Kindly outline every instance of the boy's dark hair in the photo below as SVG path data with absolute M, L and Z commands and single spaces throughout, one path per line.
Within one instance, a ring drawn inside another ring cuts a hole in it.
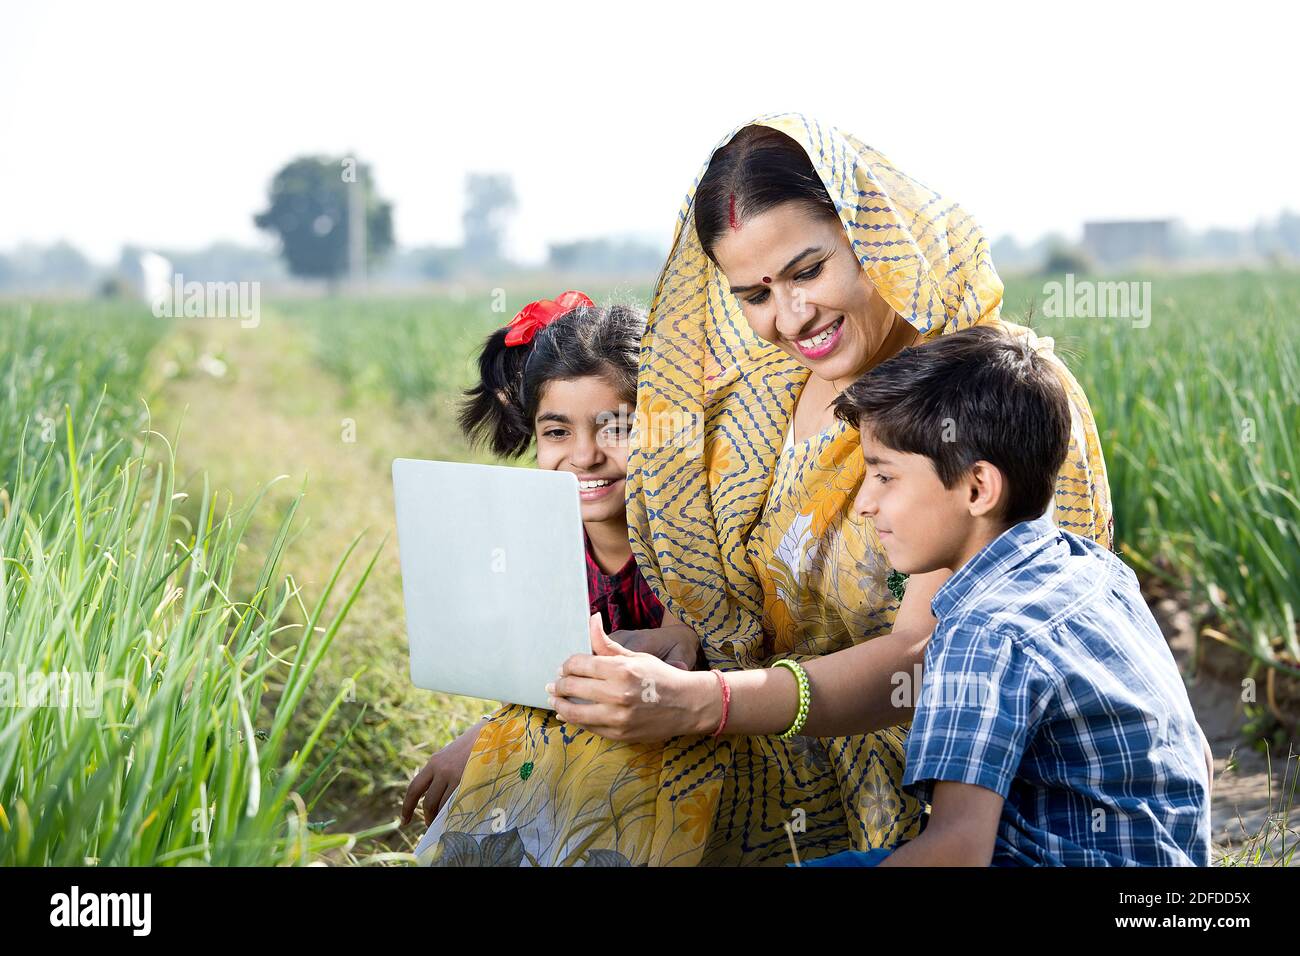
M 644 313 L 626 304 L 607 307 L 579 307 L 563 314 L 538 331 L 530 343 L 506 346 L 507 327 L 496 330 L 487 338 L 479 357 L 480 383 L 465 391 L 458 415 L 459 426 L 471 445 L 486 445 L 496 454 L 510 459 L 528 450 L 534 436 L 534 421 L 544 386 L 551 381 L 600 376 L 610 383 L 630 407 L 635 405 L 640 346 L 646 320 Z
M 695 230 L 703 251 L 717 265 L 712 252 L 719 238 L 727 231 L 733 214 L 739 221 L 757 215 L 785 202 L 797 202 L 811 212 L 838 221 L 837 210 L 826 188 L 802 146 L 788 135 L 771 127 L 752 125 L 743 128 L 727 143 L 715 151 L 695 193 Z
M 995 326 L 975 326 L 905 350 L 863 375 L 834 400 L 835 416 L 854 426 L 868 430 L 875 440 L 892 449 L 930 457 L 939 479 L 949 489 L 979 460 L 989 461 L 1004 474 L 1009 492 L 1003 519 L 1012 524 L 1042 516 L 1052 499 L 1057 476 L 1068 452 L 1071 434 L 1071 410 L 1063 384 L 1050 360 L 1038 354 L 1027 341 Z

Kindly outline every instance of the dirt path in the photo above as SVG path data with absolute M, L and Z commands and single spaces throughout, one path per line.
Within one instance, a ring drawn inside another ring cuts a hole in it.
M 286 504 L 307 481 L 296 537 L 283 564 L 314 602 L 352 538 L 363 529 L 367 535 L 343 577 L 343 594 L 387 534 L 380 559 L 313 684 L 314 702 L 330 700 L 344 680 L 363 666 L 367 671 L 356 681 L 355 700 L 345 703 L 337 727 L 353 721 L 366 708 L 353 739 L 335 765 L 344 772 L 331 790 L 333 804 L 323 816 L 336 818 L 337 829 L 357 829 L 393 820 L 411 775 L 431 753 L 484 712 L 482 703 L 415 690 L 409 679 L 394 523 L 390 470 L 393 456 L 434 457 L 445 449 L 446 422 L 415 421 L 376 401 L 359 408 L 338 381 L 314 364 L 311 331 L 267 309 L 258 327 L 245 329 L 233 322 L 178 322 L 176 332 L 159 350 L 159 372 L 168 378 L 161 406 L 154 409 L 155 428 L 170 437 L 183 420 L 177 454 L 179 472 L 192 496 L 202 492 L 202 471 L 208 472 L 214 491 L 230 491 L 236 503 L 248 501 L 258 489 L 281 474 L 289 477 L 273 486 L 253 528 L 251 551 L 267 542 Z
M 1189 697 L 1215 757 L 1215 776 L 1212 799 L 1212 838 L 1215 856 L 1236 854 L 1246 847 L 1256 847 L 1261 864 L 1272 865 L 1300 839 L 1300 803 L 1287 818 L 1288 793 L 1300 798 L 1295 782 L 1300 768 L 1300 756 L 1287 761 L 1287 747 L 1275 748 L 1268 756 L 1247 745 L 1241 731 L 1247 720 L 1242 699 L 1242 659 L 1237 653 L 1207 640 L 1199 667 L 1193 668 L 1194 628 L 1192 615 L 1171 597 L 1153 599 L 1152 608 L 1185 675 L 1196 673 L 1188 681 Z M 1300 852 L 1291 859 L 1292 866 L 1300 866 Z M 1267 842 L 1258 839 L 1262 831 L 1271 835 Z M 1291 741 L 1299 755 L 1300 746 Z

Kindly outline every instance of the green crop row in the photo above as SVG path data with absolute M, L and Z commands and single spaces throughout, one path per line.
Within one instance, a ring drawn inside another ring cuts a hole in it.
M 225 508 L 208 492 L 188 515 L 174 483 L 174 461 L 160 436 L 149 439 L 141 394 L 149 350 L 166 328 L 136 306 L 0 306 L 0 504 L 0 865 L 249 864 L 306 863 L 354 837 L 322 832 L 309 815 L 329 776 L 332 755 L 314 752 L 333 709 L 321 716 L 304 740 L 290 733 L 291 718 L 365 577 L 364 573 L 333 616 L 323 614 L 339 570 L 312 607 L 278 567 L 298 503 L 285 510 L 273 543 L 259 559 L 241 541 L 257 503 Z M 240 592 L 233 583 L 236 562 L 261 561 L 255 585 Z

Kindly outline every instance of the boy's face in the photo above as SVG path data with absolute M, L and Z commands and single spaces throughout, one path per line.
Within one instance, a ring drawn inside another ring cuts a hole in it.
M 867 427 L 860 432 L 866 471 L 854 503 L 855 513 L 873 521 L 882 546 L 893 568 L 905 574 L 920 574 L 943 568 L 954 569 L 969 539 L 975 517 L 971 513 L 969 490 L 960 480 L 952 489 L 945 488 L 929 458 L 889 448 L 877 442 Z
M 633 411 L 608 382 L 600 377 L 585 377 L 581 379 L 552 381 L 543 388 L 535 421 L 538 468 L 573 472 L 579 478 L 581 515 L 583 522 L 625 521 L 625 480 L 629 450 L 628 439 Z

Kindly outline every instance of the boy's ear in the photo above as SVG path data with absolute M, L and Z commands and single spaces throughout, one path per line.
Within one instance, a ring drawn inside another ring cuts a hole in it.
M 985 460 L 979 460 L 972 465 L 966 480 L 969 513 L 974 517 L 991 516 L 996 515 L 1002 507 L 1006 484 L 1005 477 L 999 468 Z

